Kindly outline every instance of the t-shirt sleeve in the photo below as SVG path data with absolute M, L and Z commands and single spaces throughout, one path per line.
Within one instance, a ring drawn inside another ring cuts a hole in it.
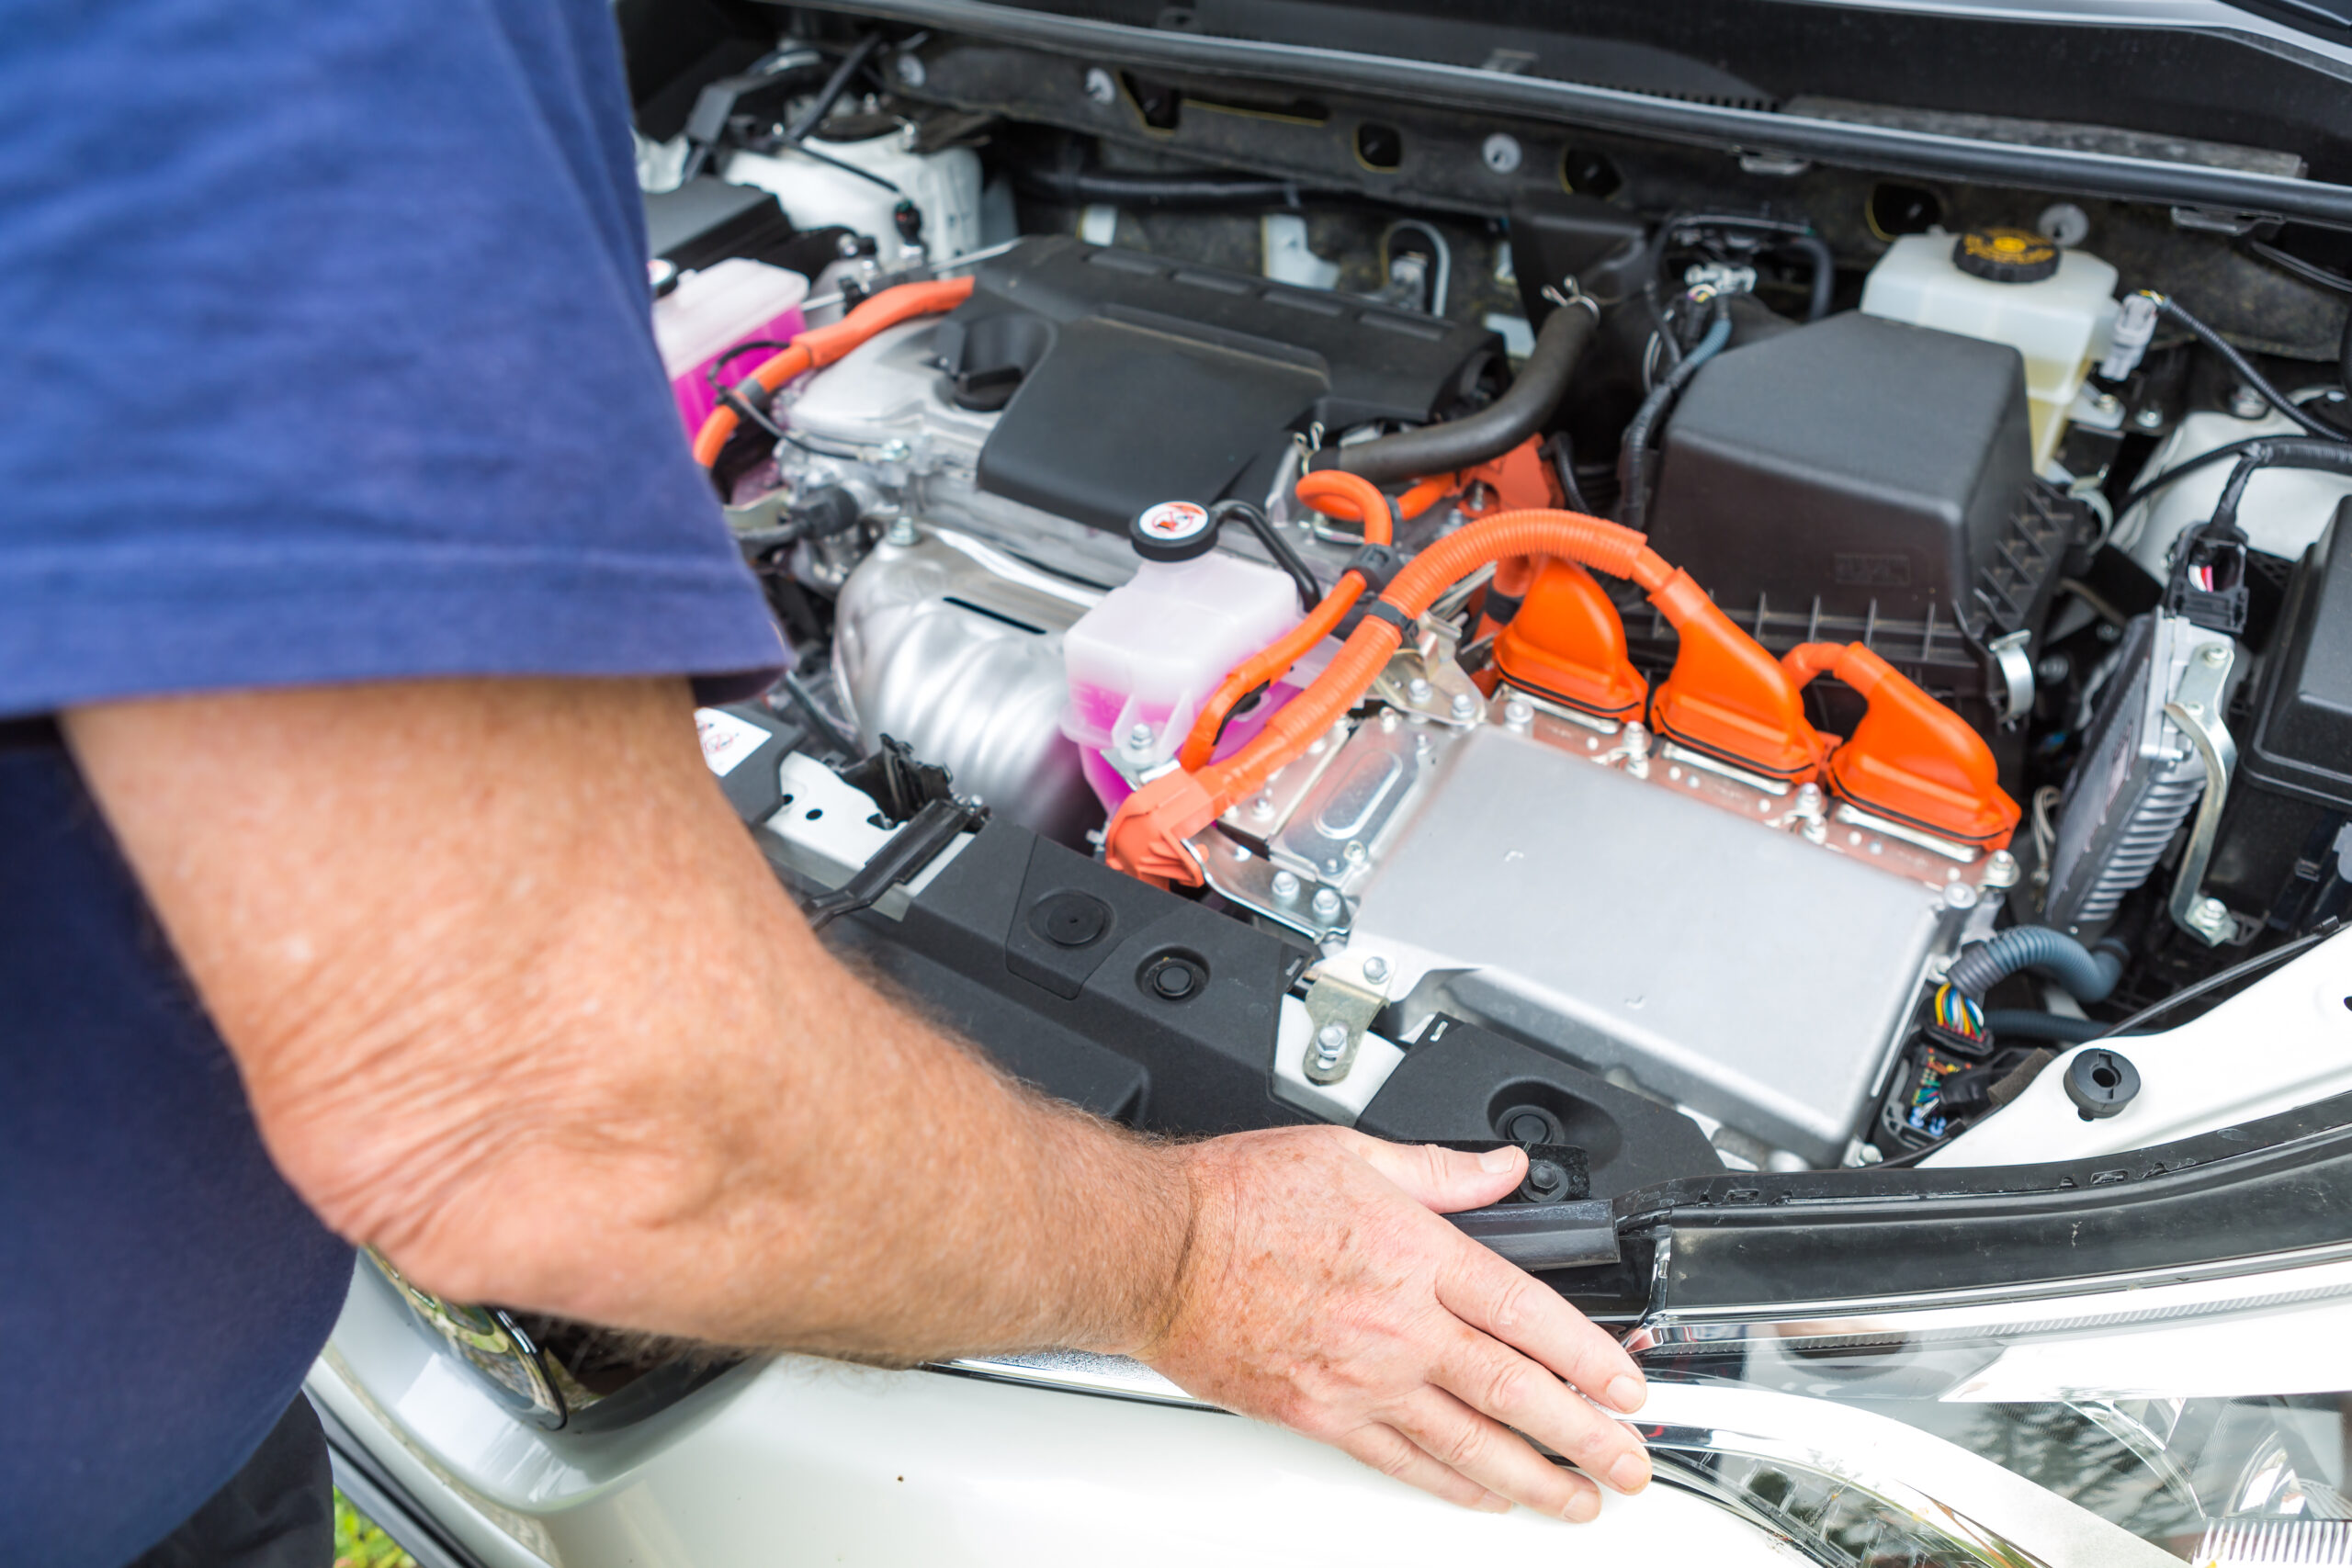
M 614 22 L 605 0 L 404 0 L 386 6 L 291 0 L 33 0 L 12 8 L 0 73 L 0 717 L 147 694 L 454 674 L 693 674 L 707 699 L 757 690 L 783 661 L 779 637 L 690 455 L 650 330 L 642 225 Z

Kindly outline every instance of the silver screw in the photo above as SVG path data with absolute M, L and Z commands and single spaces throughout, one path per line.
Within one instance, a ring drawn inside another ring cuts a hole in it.
M 1094 67 L 1088 70 L 1084 78 L 1084 90 L 1087 97 L 1097 104 L 1106 106 L 1113 104 L 1117 98 L 1117 85 L 1111 73 L 1103 68 Z
M 1346 845 L 1343 852 L 1347 861 L 1351 864 L 1362 865 L 1368 856 L 1365 847 L 1361 840 L 1351 840 Z
M 1521 148 L 1518 141 L 1508 133 L 1497 132 L 1487 137 L 1481 147 L 1482 161 L 1489 170 L 1498 175 L 1509 175 L 1517 171 L 1522 161 Z
M 2234 417 L 2248 421 L 2259 419 L 2268 411 L 2268 403 L 2252 386 L 2241 385 L 2233 389 L 2229 410 Z
M 2228 930 L 2231 922 L 2226 906 L 2217 898 L 2207 897 L 2199 899 L 2194 911 L 2195 920 L 2200 929 L 2210 931 Z
M 1531 726 L 1533 711 L 1531 705 L 1521 699 L 1514 697 L 1507 700 L 1504 709 L 1504 716 L 1507 725 L 1516 729 Z
M 2165 417 L 2161 409 L 2152 405 L 2141 408 L 2133 416 L 2133 424 L 2144 431 L 2154 431 L 2162 428 L 2165 423 Z
M 1946 885 L 1942 892 L 1942 902 L 1947 908 L 1956 910 L 1965 910 L 1974 908 L 1979 900 L 1976 888 L 1964 882 L 1953 882 Z
M 2006 888 L 2016 885 L 2019 874 L 2019 865 L 2014 855 L 2006 850 L 1996 852 L 1986 859 L 1982 883 L 1986 888 Z
M 1453 717 L 1465 720 L 1474 716 L 1477 708 L 1476 699 L 1468 693 L 1458 693 L 1453 695 L 1450 705 Z
M 895 59 L 895 72 L 900 81 L 910 86 L 920 88 L 924 85 L 927 73 L 922 59 L 912 53 L 902 53 Z
M 882 443 L 877 451 L 878 459 L 887 464 L 897 464 L 905 462 L 912 453 L 909 443 L 901 438 L 893 437 Z
M 1824 797 L 1818 785 L 1811 783 L 1801 784 L 1797 792 L 1794 809 L 1802 816 L 1817 816 L 1821 812 Z
M 1390 967 L 1384 956 L 1373 955 L 1363 959 L 1362 968 L 1365 979 L 1374 984 L 1384 983 L 1388 977 Z
M 1328 887 L 1317 888 L 1311 901 L 1311 909 L 1316 918 L 1327 922 L 1334 921 L 1341 912 L 1341 897 L 1334 889 Z
M 1416 705 L 1426 703 L 1431 698 L 1433 689 L 1430 682 L 1424 677 L 1416 676 L 1409 680 L 1407 690 L 1408 699 Z
M 921 541 L 916 525 L 910 517 L 901 514 L 890 520 L 885 534 L 885 543 L 899 547 L 911 547 Z
M 2094 407 L 2103 414 L 2113 415 L 2119 412 L 2120 408 L 2120 400 L 2114 393 L 2101 393 L 2094 400 Z
M 1128 746 L 1136 750 L 1147 750 L 1151 747 L 1154 738 L 1153 727 L 1145 723 L 1137 723 L 1131 728 L 1128 736 Z
M 1271 886 L 1274 897 L 1281 901 L 1287 902 L 1296 898 L 1302 884 L 1296 874 L 1287 870 L 1279 870 L 1272 876 Z
M 1336 1068 L 1345 1053 L 1349 1032 L 1341 1023 L 1331 1022 L 1323 1025 L 1315 1036 L 1313 1060 L 1318 1071 L 1328 1073 Z
M 1260 818 L 1270 818 L 1274 814 L 1275 807 L 1271 795 L 1261 793 L 1252 798 L 1250 808 L 1252 816 Z
M 2209 645 L 2199 653 L 2200 660 L 2210 666 L 2219 666 L 2228 663 L 2230 656 L 2225 645 L 2216 643 Z

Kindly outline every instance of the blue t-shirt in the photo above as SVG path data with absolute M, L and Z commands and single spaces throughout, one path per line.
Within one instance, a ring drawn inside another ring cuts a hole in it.
M 446 674 L 693 674 L 707 696 L 756 691 L 782 660 L 777 636 L 688 455 L 648 324 L 642 226 L 614 24 L 605 0 L 18 0 L 0 51 L 0 1562 L 113 1568 L 171 1529 L 237 1469 L 290 1399 L 339 1309 L 352 1258 L 277 1177 L 258 1141 L 229 1057 L 174 963 L 77 776 L 40 715 L 138 694 Z

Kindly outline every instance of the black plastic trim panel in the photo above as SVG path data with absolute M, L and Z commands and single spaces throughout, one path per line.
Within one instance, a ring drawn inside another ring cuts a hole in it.
M 2040 1284 L 2116 1274 L 2196 1269 L 2352 1243 L 2352 1093 L 2253 1122 L 2141 1151 L 2030 1166 L 1741 1175 L 1664 1183 L 1618 1199 L 1620 1231 L 1671 1235 L 1661 1300 L 1679 1309 Z
M 1363 91 L 1692 144 L 1758 152 L 1879 172 L 2028 186 L 2045 191 L 2273 215 L 2336 227 L 2352 227 L 2352 186 L 2261 173 L 2054 147 L 2002 142 L 1672 98 L 1435 62 L 1133 26 L 969 0 L 827 0 L 821 8 L 1028 47 L 1073 58 L 1214 73 L 1300 87 Z

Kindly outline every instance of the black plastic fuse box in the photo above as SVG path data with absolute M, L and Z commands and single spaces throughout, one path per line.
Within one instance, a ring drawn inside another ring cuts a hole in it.
M 2296 568 L 2248 712 L 2231 715 L 2240 754 L 2203 888 L 2236 911 L 2278 930 L 2300 931 L 2352 907 L 2344 864 L 2352 847 L 2352 501 L 2346 502 Z

